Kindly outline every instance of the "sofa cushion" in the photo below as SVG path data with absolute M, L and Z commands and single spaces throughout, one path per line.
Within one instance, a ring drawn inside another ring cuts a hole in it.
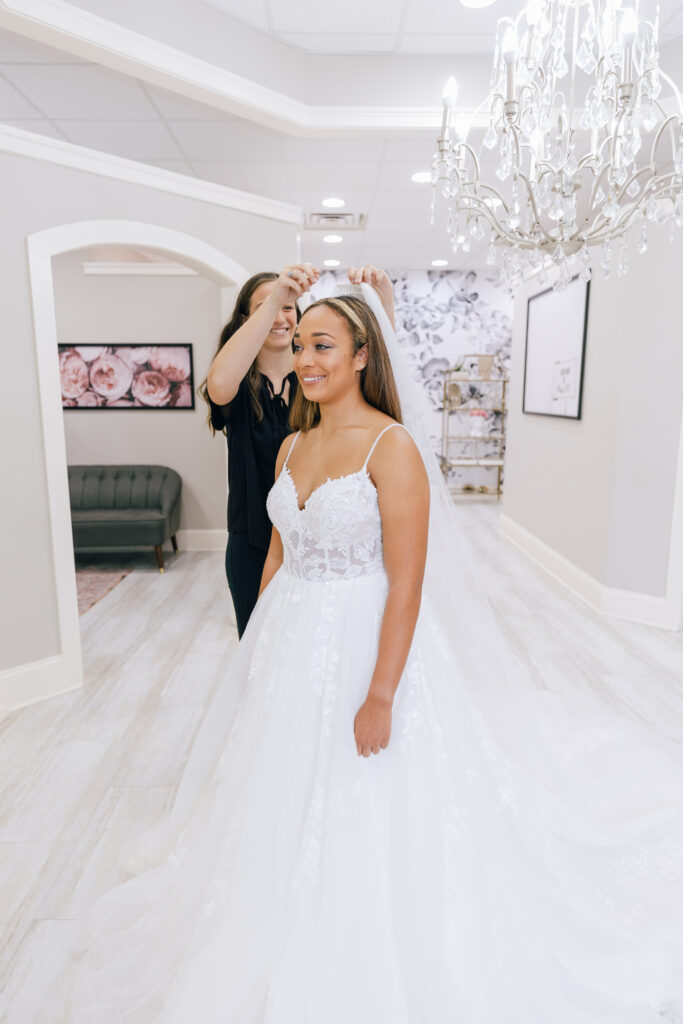
M 160 545 L 170 536 L 168 517 L 158 510 L 152 509 L 90 509 L 86 510 L 72 510 L 72 528 L 75 547 L 119 546 Z

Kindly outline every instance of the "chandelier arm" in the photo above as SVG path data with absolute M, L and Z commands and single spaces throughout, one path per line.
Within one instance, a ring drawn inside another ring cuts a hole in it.
M 493 197 L 499 201 L 506 213 L 509 213 L 509 207 L 501 193 L 494 187 L 482 182 L 478 185 L 480 191 L 484 190 L 490 193 Z M 472 197 L 479 202 L 483 202 L 488 207 L 485 201 L 487 197 L 482 198 L 478 193 Z
M 611 141 L 610 152 L 610 162 L 613 168 L 616 166 L 616 154 L 617 144 L 620 139 L 620 134 L 619 130 L 621 125 L 628 113 L 627 108 L 621 108 L 617 115 L 614 129 Z
M 656 151 L 660 141 L 661 137 L 667 129 L 671 127 L 673 148 L 675 153 L 675 139 L 673 136 L 673 123 L 679 121 L 679 115 L 670 115 L 663 121 L 654 137 L 651 148 L 651 160 L 654 165 Z
M 547 241 L 552 241 L 552 237 L 545 228 L 542 221 L 537 207 L 533 190 L 529 178 L 520 171 L 518 176 L 519 176 L 526 186 L 531 206 L 534 214 L 535 222 Z

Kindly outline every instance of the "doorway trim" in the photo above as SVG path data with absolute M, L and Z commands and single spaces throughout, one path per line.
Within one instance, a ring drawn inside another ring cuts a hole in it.
M 27 237 L 27 247 L 44 451 L 54 582 L 57 605 L 60 650 L 58 654 L 0 673 L 0 710 L 12 710 L 79 688 L 84 684 L 72 537 L 65 438 L 58 359 L 58 344 L 52 259 L 59 254 L 96 245 L 142 246 L 178 258 L 223 288 L 223 305 L 235 286 L 241 286 L 249 276 L 247 270 L 223 252 L 189 234 L 155 224 L 120 220 L 91 220 L 65 224 L 37 232 Z

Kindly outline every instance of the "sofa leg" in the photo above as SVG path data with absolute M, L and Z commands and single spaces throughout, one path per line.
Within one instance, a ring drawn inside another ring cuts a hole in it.
M 158 564 L 159 570 L 162 574 L 164 571 L 164 565 L 163 554 L 161 545 L 155 545 L 155 551 Z
M 178 550 L 178 546 L 176 536 L 175 534 L 170 537 L 173 548 L 174 554 L 176 554 L 177 556 Z

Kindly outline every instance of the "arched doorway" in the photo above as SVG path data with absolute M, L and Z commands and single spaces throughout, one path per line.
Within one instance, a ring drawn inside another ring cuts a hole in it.
M 83 686 L 83 675 L 77 602 L 64 429 L 59 375 L 52 257 L 66 252 L 101 245 L 139 246 L 171 256 L 196 269 L 221 287 L 226 308 L 235 287 L 241 285 L 248 276 L 247 270 L 221 251 L 186 233 L 152 224 L 132 221 L 103 220 L 70 223 L 31 234 L 27 240 L 35 345 L 41 405 L 50 530 L 59 622 L 60 652 L 47 673 L 33 673 L 10 685 L 1 702 L 8 708 L 16 708 Z

